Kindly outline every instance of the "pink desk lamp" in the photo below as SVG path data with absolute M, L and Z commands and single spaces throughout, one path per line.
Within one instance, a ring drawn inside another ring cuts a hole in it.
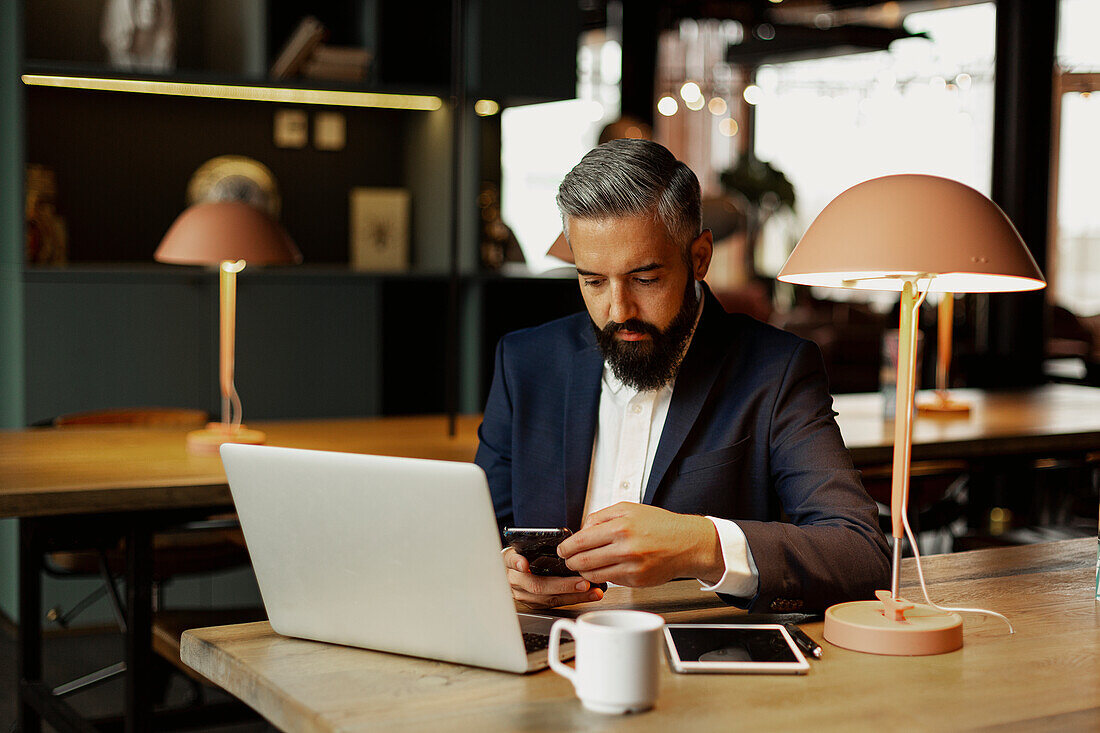
M 222 399 L 221 422 L 208 424 L 206 429 L 189 432 L 187 443 L 189 450 L 198 453 L 215 453 L 224 442 L 259 444 L 266 440 L 261 431 L 247 429 L 241 422 L 241 404 L 234 385 L 236 276 L 247 264 L 287 264 L 301 262 L 301 255 L 294 243 L 279 225 L 260 209 L 242 202 L 209 202 L 194 205 L 183 212 L 170 227 L 154 255 L 157 261 L 175 264 L 202 265 L 218 265 L 220 274 L 220 386 Z
M 906 518 L 913 414 L 915 352 L 919 307 L 928 292 L 1017 292 L 1043 288 L 1047 284 L 1012 223 L 990 199 L 957 181 L 926 175 L 892 175 L 865 181 L 840 194 L 814 219 L 777 278 L 795 284 L 901 292 L 891 509 L 893 542 L 892 589 L 876 591 L 877 601 L 858 601 L 834 605 L 826 610 L 824 636 L 832 644 L 857 651 L 893 655 L 921 655 L 947 652 L 962 647 L 962 620 L 956 610 L 1002 615 L 979 609 L 954 609 L 938 606 L 928 598 L 915 541 Z M 927 605 L 910 602 L 899 596 L 902 536 L 907 536 L 917 558 L 918 575 Z

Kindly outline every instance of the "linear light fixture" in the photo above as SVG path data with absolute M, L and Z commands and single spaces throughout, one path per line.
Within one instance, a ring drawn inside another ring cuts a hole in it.
M 390 94 L 386 93 L 219 84 L 54 75 L 24 74 L 21 78 L 25 85 L 193 97 L 339 106 L 434 111 L 441 108 L 443 102 L 439 97 L 426 95 Z

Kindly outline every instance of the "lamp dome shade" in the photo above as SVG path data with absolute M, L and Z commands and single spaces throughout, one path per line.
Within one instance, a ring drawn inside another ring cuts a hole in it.
M 201 203 L 191 206 L 178 217 L 166 233 L 154 255 L 156 261 L 177 264 L 216 264 L 228 260 L 244 260 L 249 264 L 288 264 L 301 262 L 302 257 L 297 247 L 280 225 L 259 209 L 242 201 Z
M 1045 288 L 1045 280 L 1014 226 L 1000 208 L 983 194 L 957 181 L 931 175 L 907 174 L 886 176 L 865 181 L 841 193 L 814 220 L 793 251 L 777 279 L 797 284 L 900 292 L 906 279 L 920 277 L 919 288 L 939 292 L 1012 292 Z

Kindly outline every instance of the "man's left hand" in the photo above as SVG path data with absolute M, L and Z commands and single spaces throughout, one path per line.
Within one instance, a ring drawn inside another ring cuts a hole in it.
M 629 502 L 621 502 L 587 516 L 581 529 L 558 546 L 558 554 L 567 560 L 567 565 L 592 583 L 607 582 L 634 587 L 658 585 L 678 577 L 693 577 L 710 584 L 718 581 L 724 573 L 725 565 L 716 529 L 710 520 L 702 516 L 677 514 L 657 507 Z

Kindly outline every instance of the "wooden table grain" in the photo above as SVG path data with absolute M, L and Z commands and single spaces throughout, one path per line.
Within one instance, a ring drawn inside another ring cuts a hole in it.
M 522 676 L 282 637 L 264 623 L 191 630 L 184 634 L 181 656 L 186 663 L 257 710 L 280 729 L 288 731 L 431 730 L 555 731 L 782 730 L 959 730 L 992 727 L 1011 730 L 1097 730 L 1100 726 L 1100 604 L 1093 600 L 1097 541 L 1087 539 L 929 557 L 924 568 L 935 602 L 986 607 L 1009 615 L 1017 631 L 1011 636 L 1001 621 L 965 613 L 963 649 L 933 657 L 905 658 L 858 654 L 823 643 L 823 656 L 806 676 L 676 675 L 663 665 L 659 700 L 651 713 L 614 718 L 583 710 L 567 681 L 549 671 Z M 651 589 L 611 588 L 604 601 L 559 609 L 560 615 L 574 615 L 592 608 L 634 608 L 660 613 L 668 621 L 736 621 L 743 612 L 721 605 L 689 580 Z M 917 598 L 913 561 L 905 560 L 903 581 L 906 597 Z M 822 641 L 819 622 L 802 625 L 811 636 Z
M 232 503 L 219 455 L 192 455 L 185 448 L 186 429 L 149 427 L 83 427 L 0 431 L 0 516 L 39 516 L 223 505 Z M 440 416 L 257 422 L 249 425 L 267 432 L 267 445 L 460 461 L 471 461 L 476 451 L 479 416 L 459 416 L 455 438 L 448 435 L 446 418 Z

